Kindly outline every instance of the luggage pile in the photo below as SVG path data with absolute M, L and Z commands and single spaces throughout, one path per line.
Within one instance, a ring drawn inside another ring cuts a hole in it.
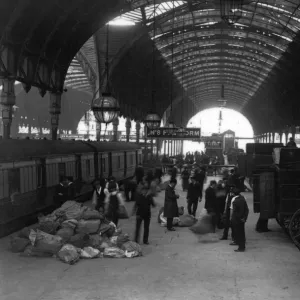
M 73 264 L 77 262 L 82 258 L 98 258 L 102 257 L 117 258 L 130 258 L 142 256 L 142 250 L 139 244 L 130 241 L 128 234 L 122 233 L 122 229 L 115 226 L 115 224 L 109 221 L 99 212 L 74 201 L 67 201 L 61 207 L 54 211 L 49 215 L 39 217 L 39 222 L 31 229 L 25 227 L 16 236 L 11 238 L 11 250 L 15 253 L 21 253 L 22 256 L 39 257 L 55 257 L 68 264 Z

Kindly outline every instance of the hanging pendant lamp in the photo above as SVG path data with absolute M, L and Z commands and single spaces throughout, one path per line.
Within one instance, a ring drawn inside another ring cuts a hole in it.
M 220 5 L 221 19 L 227 23 L 228 25 L 232 25 L 238 22 L 239 20 L 242 16 L 242 9 L 244 0 L 220 0 Z
M 147 115 L 144 122 L 145 122 L 146 126 L 151 129 L 154 129 L 159 127 L 161 122 L 161 119 L 158 114 L 155 113 L 150 111 Z
M 177 128 L 175 124 L 171 119 L 168 123 L 168 128 Z
M 155 0 L 154 1 L 153 6 L 154 10 L 153 17 L 153 29 L 154 33 L 153 36 L 153 40 L 152 59 L 153 57 L 152 66 L 153 73 L 152 84 L 152 108 L 147 115 L 144 121 L 144 122 L 149 129 L 154 129 L 160 127 L 161 120 L 160 116 L 156 113 L 154 112 L 155 96 L 155 87 L 154 89 L 155 81 L 155 49 L 156 25 L 156 5 Z
M 106 65 L 105 63 L 106 69 L 107 80 L 106 83 L 106 91 L 98 98 L 94 97 L 92 101 L 91 108 L 97 121 L 97 122 L 102 123 L 108 124 L 112 122 L 119 117 L 120 111 L 120 107 L 118 102 L 112 95 L 110 91 L 109 84 L 109 61 L 108 54 L 109 32 L 109 26 L 107 23 L 107 38 L 106 61 Z

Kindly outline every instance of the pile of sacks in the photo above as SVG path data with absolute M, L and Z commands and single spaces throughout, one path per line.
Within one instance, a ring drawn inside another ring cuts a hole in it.
M 110 222 L 100 213 L 74 201 L 67 201 L 58 209 L 54 211 L 49 215 L 39 217 L 39 222 L 34 227 L 30 229 L 26 227 L 21 230 L 17 236 L 11 238 L 11 248 L 12 252 L 19 253 L 23 256 L 44 257 L 56 257 L 65 263 L 72 264 L 78 262 L 80 258 L 97 258 L 101 257 L 120 258 L 129 258 L 141 256 L 142 252 L 140 245 L 134 242 L 130 241 L 128 234 L 124 234 L 121 229 L 116 227 L 114 223 Z

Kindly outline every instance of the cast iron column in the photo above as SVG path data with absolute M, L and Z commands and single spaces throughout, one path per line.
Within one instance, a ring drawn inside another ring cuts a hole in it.
M 164 155 L 166 155 L 166 140 L 163 140 L 164 149 L 163 147 L 164 151 L 163 149 Z
M 15 96 L 14 83 L 14 79 L 10 79 L 4 78 L 2 81 L 3 85 L 1 94 L 0 99 L 1 114 L 3 131 L 2 133 L 3 139 L 8 139 L 10 138 L 10 134 L 12 121 L 12 116 L 13 106 L 15 105 L 15 101 L 16 97 Z
M 49 110 L 51 117 L 51 136 L 52 140 L 57 140 L 57 138 L 58 132 L 57 134 L 59 123 L 59 116 L 61 112 L 61 94 L 59 93 L 50 93 L 50 105 Z
M 181 140 L 181 154 L 183 154 L 183 152 L 184 140 Z
M 272 143 L 275 143 L 275 132 L 272 132 Z
M 144 152 L 145 150 L 144 160 L 147 161 L 148 159 L 148 154 L 147 139 L 147 127 L 145 123 L 144 128 Z
M 292 137 L 295 142 L 295 140 L 296 128 L 297 127 L 293 125 L 291 128 Z
M 279 142 L 282 143 L 282 136 L 283 134 L 281 130 L 279 133 Z
M 140 122 L 138 121 L 136 121 L 136 143 L 138 144 L 140 141 L 140 128 L 141 130 Z
M 100 141 L 101 137 L 101 123 L 97 122 L 96 123 L 96 140 L 99 141 Z
M 154 155 L 153 151 L 154 153 L 153 146 L 153 138 L 151 138 L 150 150 L 151 152 L 151 159 L 153 159 L 153 153 Z
M 130 136 L 131 122 L 130 118 L 127 117 L 126 122 L 126 142 L 129 142 L 130 140 Z
M 119 121 L 117 117 L 113 122 L 113 141 L 116 142 L 118 141 L 118 129 Z

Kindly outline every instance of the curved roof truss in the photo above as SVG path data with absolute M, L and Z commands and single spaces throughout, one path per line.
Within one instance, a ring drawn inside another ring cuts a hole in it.
M 159 15 L 157 19 L 159 25 L 156 33 L 155 42 L 158 49 L 162 54 L 178 79 L 187 90 L 204 85 L 215 92 L 211 96 L 206 94 L 210 102 L 217 89 L 221 90 L 221 85 L 225 84 L 225 94 L 229 101 L 235 97 L 241 96 L 240 108 L 243 108 L 266 78 L 276 63 L 300 29 L 300 11 L 297 1 L 264 0 L 266 1 L 247 1 L 242 10 L 242 17 L 236 25 L 230 27 L 221 22 L 218 1 L 211 1 L 211 5 L 206 1 L 189 1 L 175 7 L 174 14 L 175 18 L 173 28 L 173 14 L 172 5 L 169 11 Z M 152 23 L 149 19 L 148 27 L 152 28 Z M 214 86 L 208 84 L 213 78 Z M 150 30 L 149 35 L 153 38 L 153 31 Z

